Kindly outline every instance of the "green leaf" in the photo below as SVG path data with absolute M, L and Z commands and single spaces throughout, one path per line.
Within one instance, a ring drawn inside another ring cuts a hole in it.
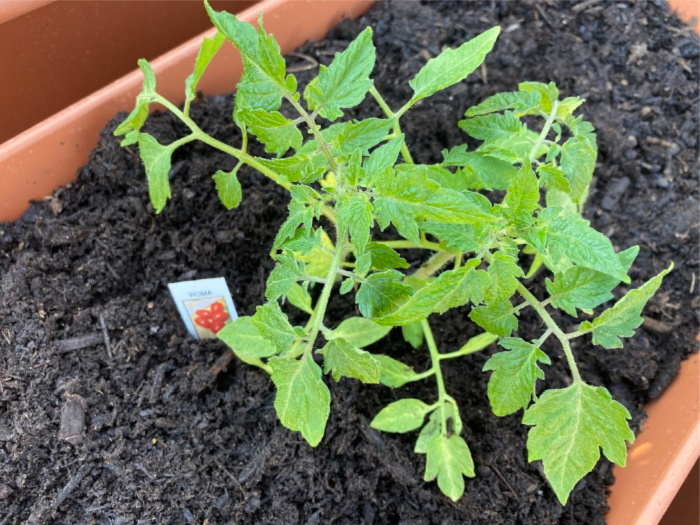
M 398 165 L 395 174 L 390 174 L 376 182 L 374 209 L 378 223 L 383 230 L 392 222 L 403 237 L 420 245 L 418 221 L 426 220 L 449 223 L 479 224 L 483 222 L 498 222 L 497 217 L 492 213 L 490 204 L 486 198 L 473 192 L 457 192 L 442 188 L 436 183 L 430 180 L 425 166 L 413 165 Z
M 312 300 L 310 294 L 300 285 L 295 282 L 287 292 L 287 301 L 292 305 L 310 315 L 313 315 Z
M 469 182 L 462 172 L 458 171 L 453 173 L 441 165 L 420 165 L 422 169 L 424 169 L 428 178 L 438 183 L 440 187 L 469 195 L 471 188 L 468 183 Z
M 461 172 L 466 179 L 471 182 L 469 184 L 472 189 L 487 189 L 506 190 L 518 173 L 518 168 L 514 167 L 510 162 L 506 162 L 487 153 L 477 150 L 478 151 L 467 153 L 468 157 Z
M 185 82 L 186 101 L 190 102 L 196 98 L 196 94 L 197 86 L 207 67 L 218 51 L 223 43 L 226 39 L 222 33 L 218 32 L 211 38 L 204 38 L 197 56 L 193 73 L 188 76 Z
M 364 250 L 370 238 L 370 230 L 374 224 L 374 220 L 372 214 L 372 205 L 366 195 L 356 193 L 349 195 L 343 195 L 337 200 L 335 209 L 338 217 L 338 228 L 340 232 L 349 231 L 352 242 L 357 249 L 356 254 L 361 254 Z
M 402 135 L 388 141 L 374 150 L 367 159 L 364 164 L 364 170 L 369 183 L 371 183 L 381 177 L 384 172 L 395 164 L 404 142 L 404 136 Z
M 638 288 L 630 291 L 613 306 L 591 322 L 586 321 L 580 325 L 579 330 L 584 333 L 592 332 L 594 344 L 600 345 L 608 349 L 623 347 L 620 337 L 630 337 L 634 335 L 634 330 L 642 324 L 641 311 L 660 286 L 665 275 L 672 271 L 674 266 L 672 262 L 668 268 Z
M 409 343 L 414 349 L 419 349 L 422 345 L 424 341 L 425 337 L 424 331 L 420 321 L 416 322 L 401 326 L 402 335 L 405 341 Z
M 341 295 L 344 295 L 350 292 L 353 288 L 354 284 L 354 280 L 351 278 L 346 278 L 342 283 L 339 291 Z
M 290 147 L 296 150 L 301 148 L 303 137 L 297 126 L 293 121 L 286 118 L 280 113 L 276 111 L 269 112 L 262 109 L 242 109 L 237 114 L 240 121 L 245 123 L 248 129 L 259 141 L 265 145 L 265 151 L 269 153 L 274 153 L 279 157 L 288 151 Z
M 474 138 L 479 140 L 502 139 L 509 140 L 516 136 L 522 135 L 527 127 L 509 110 L 502 114 L 496 113 L 483 116 L 478 116 L 464 120 L 459 121 L 458 125 L 461 129 Z
M 301 255 L 297 254 L 297 258 L 305 264 L 305 272 L 308 276 L 320 278 L 326 278 L 332 263 L 335 247 L 332 241 L 326 232 L 321 228 L 319 228 L 321 235 L 321 243 L 310 251 L 308 254 Z
M 357 379 L 365 383 L 379 383 L 380 373 L 380 368 L 379 364 L 369 352 L 359 349 L 344 339 L 340 338 L 333 338 L 318 352 L 324 356 L 324 369 L 325 373 L 331 372 L 335 381 L 339 381 L 341 377 L 348 377 Z
M 289 211 L 288 217 L 280 227 L 272 247 L 272 251 L 279 249 L 283 242 L 290 238 L 294 237 L 298 228 L 303 224 L 309 229 L 312 227 L 314 212 L 313 208 L 306 205 L 295 200 L 291 200 L 288 207 Z
M 488 242 L 490 230 L 489 225 L 450 224 L 428 221 L 421 224 L 421 228 L 424 232 L 429 233 L 438 238 L 441 243 L 448 250 L 456 253 L 460 252 L 464 253 L 477 252 Z
M 547 84 L 536 82 L 521 82 L 518 87 L 520 91 L 527 93 L 538 92 L 540 95 L 540 107 L 543 112 L 549 114 L 551 111 L 553 104 L 559 97 L 559 90 L 553 82 Z
M 498 339 L 498 336 L 485 331 L 469 339 L 456 353 L 463 355 L 467 355 L 481 351 L 489 346 Z
M 504 199 L 504 203 L 506 207 L 503 211 L 506 216 L 516 225 L 526 225 L 532 223 L 532 216 L 534 212 L 538 207 L 540 197 L 538 180 L 529 163 L 524 163 L 515 178 L 511 183 Z
M 267 280 L 267 285 L 265 293 L 266 298 L 270 301 L 286 296 L 289 291 L 304 275 L 303 269 L 299 265 L 297 261 L 291 253 L 284 253 L 277 256 L 277 264 L 270 274 Z
M 371 259 L 371 267 L 379 271 L 397 268 L 408 268 L 409 264 L 394 250 L 382 244 L 372 242 L 367 244 L 364 254 L 368 254 Z
M 546 193 L 546 203 L 547 207 L 560 209 L 559 214 L 563 217 L 574 215 L 580 215 L 578 206 L 572 200 L 569 193 L 552 188 L 549 188 Z
M 537 173 L 540 179 L 548 189 L 555 189 L 567 193 L 567 194 L 571 192 L 571 187 L 564 171 L 549 164 L 542 164 L 537 167 Z
M 512 331 L 517 330 L 518 325 L 518 321 L 514 314 L 514 309 L 511 303 L 507 300 L 487 306 L 481 306 L 473 308 L 469 316 L 475 323 L 487 331 L 502 337 L 509 336 Z
M 157 214 L 162 211 L 167 201 L 171 196 L 170 186 L 168 177 L 171 167 L 171 156 L 174 149 L 170 146 L 162 146 L 156 139 L 150 135 L 145 133 L 140 133 L 138 140 L 140 155 L 144 165 L 148 181 L 149 195 Z
M 457 49 L 446 49 L 436 57 L 428 61 L 409 83 L 414 92 L 411 103 L 430 96 L 436 92 L 456 84 L 461 81 L 479 67 L 484 60 L 486 55 L 493 47 L 501 27 L 494 27 L 463 44 Z
M 372 40 L 372 29 L 368 27 L 341 53 L 336 53 L 334 60 L 328 67 L 321 65 L 319 75 L 310 82 L 304 92 L 304 96 L 310 110 L 316 111 L 323 117 L 333 121 L 344 114 L 340 108 L 351 108 L 361 103 L 372 84 L 369 76 L 374 66 L 375 60 L 375 50 Z
M 369 118 L 358 122 L 356 121 L 345 122 L 330 127 L 338 126 L 338 133 L 333 141 L 334 152 L 340 156 L 345 157 L 350 157 L 355 151 L 359 149 L 363 155 L 368 155 L 369 149 L 380 143 L 386 136 L 395 122 L 394 119 Z
M 293 236 L 281 243 L 280 248 L 288 251 L 297 252 L 298 255 L 307 255 L 317 248 L 321 246 L 321 229 L 314 230 L 313 228 L 299 227 L 295 232 Z M 297 260 L 301 260 L 299 256 Z
M 632 418 L 626 408 L 612 399 L 606 388 L 587 385 L 581 382 L 576 382 L 567 388 L 548 390 L 524 413 L 523 424 L 534 426 L 529 433 L 527 445 L 529 462 L 542 459 L 545 474 L 560 502 L 565 505 L 569 495 L 579 480 L 592 470 L 600 457 L 600 448 L 610 461 L 624 467 L 626 462 L 626 441 L 632 443 L 635 438 L 626 420 Z
M 225 207 L 229 210 L 233 209 L 239 206 L 242 200 L 242 189 L 239 181 L 237 178 L 237 169 L 235 169 L 230 172 L 217 171 L 213 177 L 219 197 Z
M 256 312 L 252 318 L 253 323 L 263 337 L 271 341 L 277 348 L 281 352 L 287 352 L 291 347 L 295 340 L 299 335 L 289 322 L 286 315 L 282 312 L 278 304 L 273 301 L 257 307 Z
M 362 315 L 370 319 L 379 317 L 396 309 L 409 298 L 413 289 L 402 282 L 403 275 L 399 272 L 395 270 L 388 270 L 383 272 L 371 274 L 360 287 L 356 295 L 356 302 Z
M 417 429 L 422 426 L 426 415 L 433 410 L 429 405 L 417 399 L 408 398 L 393 402 L 381 410 L 374 418 L 370 424 L 372 428 L 385 432 L 398 433 L 405 433 Z
M 156 81 L 154 73 L 149 63 L 143 59 L 139 59 L 138 64 L 144 76 L 144 80 L 142 90 L 136 98 L 136 104 L 133 110 L 121 124 L 114 131 L 114 136 L 128 135 L 121 145 L 125 146 L 133 144 L 137 142 L 138 136 L 133 134 L 134 132 L 138 133 L 148 117 L 149 113 L 149 105 L 153 100 L 156 95 Z
M 501 251 L 493 255 L 489 266 L 487 272 L 491 282 L 485 288 L 484 296 L 486 304 L 491 304 L 504 301 L 513 296 L 519 283 L 518 278 L 524 277 L 523 271 L 518 264 L 517 259 Z
M 421 431 L 415 445 L 414 451 L 417 453 L 426 454 L 428 449 L 429 442 L 436 436 L 440 435 L 442 431 L 442 411 L 439 407 L 430 414 L 428 422 Z M 452 430 L 453 434 L 460 435 L 462 431 L 463 425 L 459 414 L 455 405 L 449 402 L 445 402 L 443 406 L 445 418 L 447 423 Z
M 321 152 L 319 151 L 310 154 L 298 153 L 292 157 L 266 159 L 268 158 L 255 157 L 256 161 L 278 173 L 291 182 L 300 182 L 309 183 L 318 180 L 324 173 L 326 166 L 326 160 Z
M 264 368 L 268 367 L 260 360 L 275 355 L 278 351 L 276 347 L 267 339 L 263 337 L 258 329 L 253 323 L 252 318 L 247 316 L 238 318 L 232 322 L 225 325 L 217 334 L 217 338 L 223 341 L 234 353 L 240 360 L 248 364 Z
M 475 477 L 474 466 L 469 447 L 461 436 L 454 434 L 449 437 L 439 434 L 430 439 L 427 444 L 426 457 L 426 466 L 424 480 L 428 482 L 437 479 L 437 484 L 441 491 L 453 501 L 457 501 L 464 493 L 464 477 Z
M 541 94 L 537 91 L 529 92 L 519 91 L 517 92 L 506 92 L 493 95 L 477 105 L 469 108 L 465 114 L 466 117 L 472 117 L 507 110 L 513 110 L 516 116 L 520 116 L 528 114 L 536 114 L 539 110 L 539 105 Z
M 575 136 L 567 140 L 563 145 L 561 149 L 561 168 L 566 173 L 571 189 L 570 195 L 575 203 L 582 203 L 588 193 L 588 189 L 595 167 L 597 155 L 597 150 L 595 134 L 589 132 L 588 134 Z
M 418 380 L 420 376 L 414 372 L 412 368 L 405 364 L 388 356 L 381 354 L 373 354 L 374 359 L 379 363 L 380 369 L 380 383 L 391 388 L 398 388 L 409 382 Z
M 330 393 L 323 381 L 320 367 L 315 363 L 309 354 L 298 360 L 280 357 L 274 357 L 268 362 L 272 368 L 271 378 L 277 389 L 274 406 L 278 416 L 284 426 L 294 431 L 299 431 L 311 446 L 317 446 L 323 437 L 330 410 Z
M 465 265 L 458 269 L 443 272 L 440 276 L 419 290 L 397 309 L 385 316 L 375 319 L 380 324 L 397 326 L 410 324 L 426 318 L 430 313 L 437 312 L 442 314 L 449 309 L 463 305 L 470 301 L 477 304 L 483 300 L 484 293 L 489 284 L 489 279 L 485 271 L 475 269 L 481 262 L 477 259 L 470 259 Z
M 545 283 L 550 296 L 552 306 L 563 310 L 573 317 L 577 317 L 577 309 L 592 309 L 613 298 L 611 291 L 619 284 L 620 280 L 595 270 L 575 266 L 556 276 L 554 282 L 546 278 Z M 630 268 L 639 251 L 639 247 L 635 246 L 618 254 L 621 264 L 627 272 Z
M 565 258 L 577 265 L 599 271 L 627 283 L 631 282 L 610 241 L 606 236 L 590 227 L 590 222 L 577 215 L 573 215 L 565 217 L 560 216 L 557 209 L 548 208 L 539 213 L 539 233 L 529 237 L 538 251 L 546 262 L 548 257 L 556 265 L 558 261 Z
M 371 256 L 367 253 L 364 253 L 356 258 L 355 267 L 355 273 L 361 277 L 365 277 L 369 272 L 371 268 L 372 264 Z
M 495 353 L 483 366 L 483 371 L 493 371 L 488 384 L 488 395 L 494 415 L 503 416 L 511 414 L 522 408 L 527 408 L 535 391 L 535 384 L 537 379 L 544 379 L 544 374 L 537 363 L 551 364 L 549 357 L 537 347 L 519 338 L 508 337 L 500 340 L 499 344 L 510 351 Z
M 557 113 L 558 118 L 565 118 L 570 115 L 581 105 L 586 101 L 579 97 L 568 97 L 559 102 Z
M 285 77 L 286 67 L 278 45 L 273 36 L 266 34 L 262 27 L 262 17 L 259 21 L 259 33 L 249 24 L 239 20 L 233 15 L 224 11 L 216 13 L 205 0 L 205 6 L 213 23 L 222 34 L 233 43 L 240 53 L 243 61 L 244 71 L 237 88 L 236 97 L 236 108 L 263 109 L 267 111 L 279 110 L 282 98 L 289 89 L 288 82 Z
M 341 322 L 339 326 L 330 332 L 329 337 L 333 339 L 341 338 L 357 348 L 363 348 L 372 344 L 381 339 L 390 331 L 392 327 L 381 326 L 371 320 L 361 317 L 351 317 Z

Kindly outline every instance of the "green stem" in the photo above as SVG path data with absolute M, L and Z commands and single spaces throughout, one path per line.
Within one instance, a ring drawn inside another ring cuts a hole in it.
M 289 191 L 292 185 L 281 177 L 278 173 L 260 163 L 257 159 L 246 152 L 247 146 L 247 135 L 245 131 L 243 137 L 243 149 L 236 148 L 218 140 L 208 135 L 188 116 L 183 113 L 179 108 L 163 97 L 157 96 L 155 102 L 159 103 L 168 109 L 190 128 L 192 140 L 197 139 L 219 150 L 232 156 L 241 162 L 248 165 L 270 179 L 277 184 Z M 321 209 L 321 213 L 329 219 L 332 223 L 337 223 L 337 217 L 334 210 L 330 206 L 324 205 Z
M 332 289 L 334 285 L 336 275 L 338 272 L 342 263 L 345 252 L 344 246 L 346 241 L 346 231 L 338 231 L 336 242 L 336 250 L 329 269 L 324 286 L 315 308 L 312 318 L 307 347 L 304 351 L 304 355 L 309 355 L 312 351 L 323 321 Z
M 436 272 L 454 258 L 455 254 L 442 251 L 444 252 L 439 252 L 434 255 L 420 268 L 413 274 L 415 278 L 426 279 Z
M 334 157 L 333 156 L 327 143 L 321 134 L 319 129 L 314 120 L 297 100 L 296 101 L 290 92 L 284 96 L 302 117 L 311 131 L 315 139 L 316 139 L 328 161 L 332 171 L 337 172 L 338 167 Z
M 360 276 L 353 272 L 348 271 L 340 269 L 339 268 L 338 273 L 338 274 L 343 276 L 346 277 L 351 278 L 356 281 L 362 283 L 366 282 L 366 280 Z
M 372 241 L 377 244 L 381 244 L 390 248 L 395 249 L 426 249 L 438 252 L 442 252 L 446 251 L 437 243 L 426 241 L 417 244 L 411 241 L 405 240 L 395 240 L 393 241 Z
M 534 345 L 539 348 L 549 337 L 552 333 L 552 331 L 549 327 L 536 341 L 532 341 Z
M 557 338 L 562 346 L 570 369 L 575 383 L 583 383 L 571 348 L 567 336 L 558 326 L 546 310 L 542 303 L 521 283 L 518 283 L 518 291 L 522 297 L 530 303 L 544 322 L 547 327 Z
M 558 101 L 554 101 L 552 105 L 552 109 L 546 120 L 544 125 L 537 140 L 533 146 L 531 150 L 529 158 L 530 162 L 534 161 L 537 157 L 537 151 L 541 145 L 545 140 L 550 130 L 556 116 L 558 107 Z
M 441 414 L 441 423 L 442 435 L 447 436 L 447 420 L 445 408 L 445 404 L 449 397 L 446 392 L 440 365 L 440 356 L 429 324 L 427 319 L 422 319 L 421 324 L 430 354 L 432 363 L 432 370 L 435 375 L 438 389 L 438 401 Z
M 394 133 L 397 135 L 401 135 L 402 133 L 398 118 L 394 113 L 380 94 L 374 86 L 372 86 L 369 91 L 388 119 L 396 118 L 396 122 L 393 126 Z M 401 149 L 401 153 L 405 163 L 414 164 L 414 162 L 404 140 Z
M 262 164 L 252 156 L 245 152 L 211 137 L 204 132 L 190 117 L 185 114 L 176 106 L 166 99 L 158 95 L 154 101 L 164 106 L 174 114 L 185 124 L 189 127 L 194 137 L 199 140 L 236 158 L 252 167 L 278 184 L 288 190 L 291 188 L 291 183 L 281 180 L 280 175 Z

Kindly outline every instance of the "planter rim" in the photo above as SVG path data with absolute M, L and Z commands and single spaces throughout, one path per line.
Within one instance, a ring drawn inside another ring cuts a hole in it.
M 611 487 L 609 525 L 652 525 L 659 522 L 700 453 L 700 357 L 694 353 L 682 365 L 679 375 L 659 399 L 646 406 L 649 418 L 630 451 L 627 469 L 615 468 L 616 483 Z M 40 199 L 73 179 L 97 141 L 98 134 L 107 120 L 120 110 L 130 111 L 142 82 L 141 72 L 137 69 L 0 145 L 0 185 L 3 189 L 0 205 L 0 221 L 16 220 L 27 207 L 30 199 Z M 289 52 L 307 40 L 321 38 L 344 16 L 358 16 L 371 6 L 374 0 L 264 0 L 237 15 L 242 19 L 254 24 L 261 10 L 266 13 L 266 28 L 278 38 L 283 52 Z M 217 30 L 211 28 L 151 62 L 157 78 L 159 92 L 176 103 L 184 100 L 184 79 L 190 74 L 203 37 L 213 35 Z M 202 91 L 212 95 L 232 90 L 240 74 L 240 61 L 229 45 L 210 66 L 200 84 Z M 0 24 L 56 0 L 30 0 L 25 2 L 0 2 Z M 320 18 L 311 30 L 307 27 L 312 17 Z M 640 481 L 648 481 L 646 489 L 640 488 Z
M 142 77 L 139 70 L 135 70 L 0 145 L 0 184 L 3 188 L 3 198 L 0 202 L 0 222 L 17 220 L 33 200 L 39 200 L 61 186 L 71 182 L 93 148 L 105 123 L 119 111 L 131 111 L 142 84 Z M 267 14 L 266 27 L 278 40 L 283 52 L 291 51 L 307 41 L 321 38 L 344 17 L 357 17 L 372 5 L 373 0 L 304 0 L 265 0 L 237 14 L 241 19 L 255 24 L 261 11 Z M 191 72 L 203 37 L 213 35 L 216 30 L 210 29 L 157 58 L 151 64 L 158 78 L 158 90 L 167 98 L 177 103 L 184 99 L 184 80 Z M 206 94 L 218 94 L 233 91 L 241 71 L 240 59 L 231 45 L 225 45 L 221 50 L 200 82 L 199 87 Z
M 55 2 L 57 0 L 2 0 L 0 3 L 0 24 L 2 24 L 35 10 Z
M 700 354 L 694 353 L 682 362 L 680 372 L 659 398 L 645 405 L 648 417 L 629 452 L 626 468 L 614 467 L 616 482 L 612 485 L 608 503 L 611 509 L 606 518 L 609 525 L 653 525 L 659 523 L 700 455 Z

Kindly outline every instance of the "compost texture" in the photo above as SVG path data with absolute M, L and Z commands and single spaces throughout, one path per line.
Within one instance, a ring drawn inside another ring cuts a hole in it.
M 437 392 L 431 380 L 397 390 L 328 379 L 332 395 L 331 415 L 323 441 L 315 450 L 276 421 L 272 384 L 263 372 L 230 359 L 221 343 L 188 338 L 165 285 L 172 281 L 225 276 L 240 314 L 249 316 L 264 299 L 264 282 L 273 265 L 268 253 L 278 227 L 286 216 L 286 192 L 248 168 L 240 170 L 245 199 L 238 210 L 227 212 L 217 199 L 211 174 L 234 166 L 232 159 L 199 143 L 182 147 L 174 154 L 172 174 L 173 199 L 158 216 L 149 204 L 144 171 L 134 147 L 122 149 L 112 133 L 122 114 L 109 123 L 76 182 L 30 209 L 17 223 L 0 225 L 1 272 L 0 351 L 0 523 L 337 524 L 500 524 L 603 523 L 612 468 L 604 459 L 577 487 L 563 509 L 545 481 L 539 463 L 528 464 L 521 413 L 499 419 L 492 414 L 486 394 L 488 375 L 479 370 L 496 348 L 445 364 L 446 386 L 459 403 L 476 468 L 476 478 L 467 480 L 465 497 L 455 504 L 440 494 L 435 484 L 421 481 L 425 458 L 412 453 L 416 435 L 387 435 L 370 430 L 368 422 L 387 402 L 413 396 L 432 402 Z M 441 160 L 440 151 L 466 140 L 456 124 L 467 108 L 495 92 L 516 90 L 519 80 L 556 81 L 564 96 L 580 95 L 588 100 L 581 110 L 597 129 L 600 155 L 585 215 L 621 250 L 638 243 L 641 252 L 631 272 L 633 288 L 675 261 L 676 268 L 644 311 L 648 319 L 622 350 L 604 350 L 578 338 L 574 347 L 585 380 L 605 387 L 632 412 L 635 431 L 644 423 L 643 403 L 659 396 L 677 372 L 698 331 L 698 232 L 697 228 L 698 40 L 658 2 L 492 2 L 380 3 L 359 20 L 343 22 L 324 43 L 309 43 L 287 61 L 304 85 L 317 70 L 310 58 L 325 64 L 368 24 L 374 27 L 378 61 L 374 76 L 377 88 L 396 109 L 411 96 L 407 82 L 429 58 L 498 23 L 505 29 L 484 67 L 458 85 L 423 102 L 401 120 L 415 159 L 426 164 Z M 193 104 L 194 120 L 215 137 L 239 145 L 241 137 L 231 120 L 232 96 L 206 98 Z M 433 321 L 441 350 L 453 351 L 476 331 L 461 308 Z M 397 330 L 372 348 L 422 368 L 427 365 L 427 351 L 412 351 Z M 564 387 L 570 379 L 560 349 L 551 341 L 543 346 L 554 362 L 546 371 L 548 387 Z M 157 114 L 146 126 L 163 144 L 182 136 L 184 128 L 169 115 Z M 331 302 L 330 323 L 358 313 L 347 296 Z M 519 336 L 538 337 L 544 328 L 527 309 L 520 318 Z M 369 99 L 349 116 L 379 115 Z M 530 283 L 537 295 L 543 296 L 543 274 Z M 411 263 L 418 264 L 421 256 L 408 252 Z M 576 322 L 557 315 L 571 329 Z

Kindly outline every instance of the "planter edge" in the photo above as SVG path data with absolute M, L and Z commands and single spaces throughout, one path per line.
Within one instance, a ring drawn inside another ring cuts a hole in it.
M 629 451 L 627 468 L 614 468 L 616 482 L 611 487 L 611 494 L 608 500 L 611 510 L 606 517 L 609 525 L 655 525 L 660 521 L 700 455 L 700 355 L 693 354 L 681 364 L 681 371 L 660 398 L 646 405 L 648 418 L 642 431 Z
M 0 184 L 4 194 L 0 206 L 0 222 L 18 219 L 32 200 L 40 199 L 73 180 L 79 168 L 87 162 L 87 156 L 97 143 L 98 133 L 117 111 L 131 111 L 142 82 L 142 74 L 136 70 L 36 125 L 0 146 Z M 255 23 L 261 10 L 266 14 L 266 29 L 275 35 L 284 53 L 291 51 L 310 39 L 320 39 L 344 17 L 357 17 L 374 3 L 369 0 L 337 0 L 330 2 L 319 0 L 298 1 L 278 0 L 265 0 L 238 14 L 241 19 Z M 184 80 L 191 73 L 203 36 L 213 36 L 215 30 L 211 29 L 152 61 L 161 94 L 177 103 L 184 99 Z M 240 60 L 232 45 L 225 45 L 198 86 L 206 94 L 217 94 L 233 91 L 241 72 Z

